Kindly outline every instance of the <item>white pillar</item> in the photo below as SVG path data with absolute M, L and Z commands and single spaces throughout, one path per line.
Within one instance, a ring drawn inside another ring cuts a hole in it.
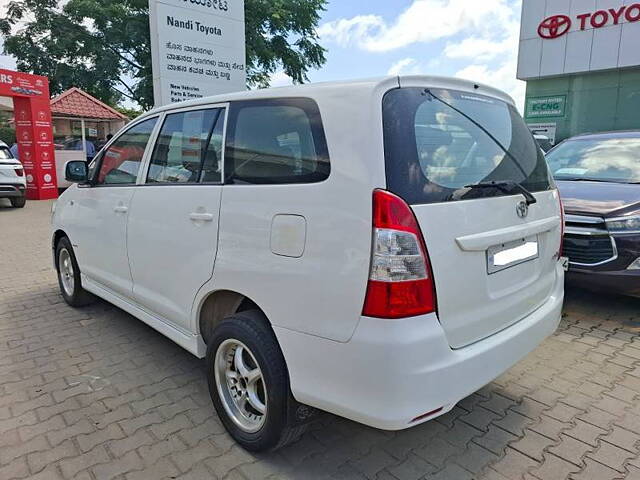
M 85 124 L 85 120 L 81 118 L 82 143 L 82 150 L 84 154 L 84 158 L 86 161 L 87 156 L 86 143 Z

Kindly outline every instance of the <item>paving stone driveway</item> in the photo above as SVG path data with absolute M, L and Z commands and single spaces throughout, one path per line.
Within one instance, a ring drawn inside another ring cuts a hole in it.
M 215 416 L 206 387 L 202 362 L 132 317 L 103 302 L 79 311 L 68 307 L 61 299 L 51 264 L 49 242 L 49 202 L 30 202 L 24 210 L 14 210 L 0 199 L 0 480 L 16 478 L 63 479 L 264 479 L 481 479 L 640 479 L 640 301 L 568 291 L 565 317 L 557 334 L 494 383 L 462 401 L 452 412 L 433 422 L 402 432 L 383 432 L 326 414 L 301 440 L 276 454 L 252 456 L 234 445 Z

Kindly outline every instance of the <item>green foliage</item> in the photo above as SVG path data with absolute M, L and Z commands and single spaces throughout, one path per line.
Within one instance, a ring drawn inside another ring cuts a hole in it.
M 143 113 L 143 111 L 139 109 L 122 107 L 123 106 L 115 106 L 114 108 L 119 112 L 122 114 L 126 116 L 131 120 L 135 119 Z
M 0 111 L 0 140 L 4 142 L 11 147 L 16 140 L 15 132 L 15 128 L 10 123 L 13 118 L 13 114 L 9 112 Z
M 135 101 L 145 110 L 153 106 L 153 97 L 148 8 L 148 0 L 70 0 L 66 3 L 55 0 L 13 0 L 9 3 L 6 18 L 0 19 L 0 31 L 5 37 L 5 53 L 15 56 L 19 70 L 45 75 L 50 78 L 52 94 L 57 94 L 73 86 L 79 87 L 110 105 L 116 105 L 125 98 Z M 297 83 L 306 82 L 309 69 L 318 68 L 325 63 L 325 50 L 319 45 L 316 28 L 327 0 L 245 0 L 248 86 L 268 87 L 270 75 L 280 68 Z
M 15 129 L 8 125 L 9 124 L 4 124 L 0 123 L 0 140 L 4 141 L 8 146 L 12 146 L 16 142 Z

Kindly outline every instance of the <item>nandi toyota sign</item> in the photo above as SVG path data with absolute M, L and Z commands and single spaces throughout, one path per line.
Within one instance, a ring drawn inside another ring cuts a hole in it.
M 207 96 L 246 89 L 244 0 L 149 0 L 154 95 L 156 106 Z
M 640 64 L 640 2 L 625 0 L 524 0 L 523 4 L 518 69 L 518 78 L 525 80 L 544 77 L 636 66 Z

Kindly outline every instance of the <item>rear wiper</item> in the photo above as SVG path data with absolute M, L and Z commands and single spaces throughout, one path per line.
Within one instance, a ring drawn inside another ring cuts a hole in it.
M 465 188 L 474 189 L 480 189 L 495 188 L 506 193 L 511 193 L 515 190 L 523 195 L 528 206 L 537 203 L 537 199 L 533 195 L 533 194 L 520 184 L 514 181 L 504 180 L 506 181 L 500 181 L 482 182 L 474 184 L 466 185 Z

